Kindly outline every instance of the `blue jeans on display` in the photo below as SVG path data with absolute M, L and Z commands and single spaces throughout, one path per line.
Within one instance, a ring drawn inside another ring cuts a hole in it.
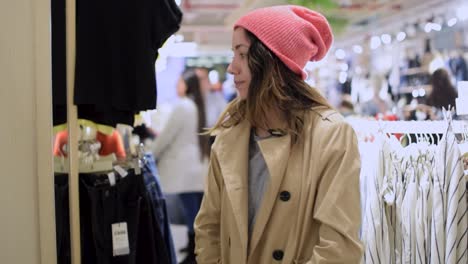
M 194 234 L 194 222 L 200 208 L 202 199 L 203 197 L 203 192 L 189 192 L 185 193 L 180 193 L 179 196 L 182 202 L 184 209 L 185 216 L 186 222 L 188 229 L 188 233 L 190 234 Z
M 171 264 L 177 264 L 175 249 L 172 234 L 170 228 L 169 220 L 165 198 L 160 185 L 159 174 L 153 156 L 150 152 L 145 155 L 145 163 L 143 167 L 142 172 L 144 179 L 147 191 L 152 204 L 153 208 L 154 217 L 156 218 L 167 248 L 167 252 L 169 253 L 170 261 Z

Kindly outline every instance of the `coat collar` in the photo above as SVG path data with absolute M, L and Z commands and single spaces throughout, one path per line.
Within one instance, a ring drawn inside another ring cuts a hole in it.
M 249 252 L 253 252 L 262 235 L 278 196 L 279 190 L 285 174 L 290 154 L 291 144 L 291 136 L 287 135 L 280 137 L 274 137 L 259 141 L 259 145 L 269 171 L 270 176 L 270 180 L 263 197 L 261 207 L 257 213 L 256 221 L 253 230 L 250 245 L 248 245 L 248 234 L 247 230 L 248 220 L 248 154 L 250 134 L 251 127 L 249 122 L 245 120 L 237 125 L 226 130 L 219 134 L 218 141 L 220 146 L 216 149 L 220 166 L 226 187 L 227 194 L 231 203 L 242 244 L 242 251 L 247 254 L 247 247 L 249 246 Z M 245 254 L 244 259 L 248 259 Z
M 247 229 L 248 205 L 248 187 L 247 183 L 248 167 L 248 152 L 250 132 L 250 123 L 245 120 L 235 126 L 227 129 L 221 132 L 217 135 L 218 148 L 214 148 L 217 154 L 222 176 L 225 183 L 227 195 L 230 201 L 240 235 L 242 246 L 242 252 L 247 253 L 247 249 L 248 233 Z M 247 254 L 241 257 L 245 261 L 247 258 Z

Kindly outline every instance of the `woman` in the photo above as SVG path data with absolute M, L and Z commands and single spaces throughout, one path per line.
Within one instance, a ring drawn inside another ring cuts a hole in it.
M 183 73 L 177 85 L 177 93 L 180 98 L 169 118 L 165 126 L 154 142 L 153 152 L 158 164 L 163 191 L 167 193 L 178 193 L 184 207 L 184 211 L 188 229 L 188 254 L 186 258 L 182 263 L 195 263 L 194 246 L 194 231 L 193 226 L 195 217 L 200 207 L 201 200 L 203 196 L 205 164 L 209 154 L 208 137 L 200 134 L 205 126 L 205 111 L 202 93 L 200 89 L 199 79 L 193 70 L 188 70 Z
M 442 119 L 441 112 L 442 108 L 449 109 L 449 107 L 455 107 L 455 100 L 457 96 L 457 92 L 455 88 L 452 84 L 450 80 L 449 73 L 444 69 L 438 69 L 432 74 L 431 79 L 432 90 L 429 96 L 428 96 L 426 104 L 429 106 L 433 107 L 435 111 L 430 111 L 431 119 Z
M 234 75 L 238 98 L 231 102 L 211 132 L 217 135 L 210 157 L 210 166 L 203 201 L 195 222 L 197 262 L 201 264 L 220 263 L 224 264 L 307 263 L 359 263 L 362 255 L 362 247 L 358 238 L 360 223 L 360 206 L 359 181 L 360 163 L 356 137 L 354 131 L 317 91 L 304 82 L 306 75 L 303 69 L 308 60 L 317 61 L 324 57 L 332 43 L 332 32 L 324 16 L 300 6 L 276 6 L 255 10 L 239 19 L 234 26 L 232 46 L 235 55 L 227 70 Z

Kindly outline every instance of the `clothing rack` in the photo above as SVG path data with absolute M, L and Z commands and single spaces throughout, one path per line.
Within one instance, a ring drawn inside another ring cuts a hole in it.
M 349 120 L 348 123 L 353 127 L 355 131 L 360 132 L 374 132 L 381 131 L 385 133 L 389 133 L 412 134 L 443 134 L 447 132 L 448 126 L 448 121 L 382 121 L 360 120 Z M 462 121 L 458 121 L 454 120 L 452 123 L 452 131 L 456 134 L 465 134 L 468 130 L 468 122 Z

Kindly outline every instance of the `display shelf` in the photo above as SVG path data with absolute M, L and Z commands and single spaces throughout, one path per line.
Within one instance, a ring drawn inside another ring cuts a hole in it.
M 429 72 L 425 69 L 421 67 L 418 67 L 414 68 L 410 68 L 406 70 L 402 71 L 402 75 L 408 76 L 408 75 L 425 74 L 429 74 Z
M 423 88 L 426 92 L 427 93 L 428 93 L 433 90 L 432 89 L 431 85 L 418 85 L 414 86 L 408 86 L 402 87 L 398 89 L 400 94 L 405 93 L 412 93 L 414 90 Z

